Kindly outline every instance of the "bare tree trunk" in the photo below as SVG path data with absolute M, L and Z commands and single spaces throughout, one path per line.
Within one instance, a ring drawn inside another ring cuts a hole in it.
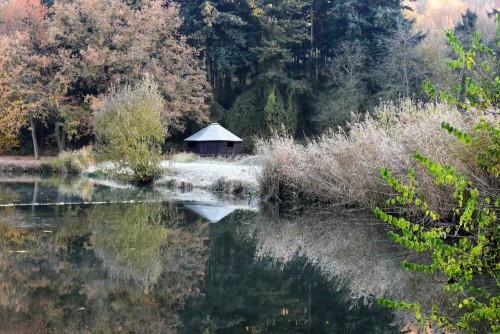
M 54 129 L 56 140 L 57 145 L 58 149 L 58 153 L 62 153 L 64 150 L 63 145 L 61 141 L 59 126 L 60 125 L 56 122 L 54 126 Z
M 407 61 L 408 56 L 406 48 L 406 40 L 404 40 L 403 43 L 403 55 L 404 59 L 403 62 L 405 86 L 405 94 L 406 94 L 405 98 L 409 98 L 410 96 L 410 88 Z
M 61 143 L 63 151 L 65 151 L 67 147 L 66 141 L 67 139 L 65 128 L 63 126 L 61 133 Z
M 32 136 L 34 153 L 35 159 L 39 159 L 39 148 L 37 140 L 36 133 L 35 123 L 32 112 L 30 110 L 29 114 L 29 118 L 31 130 L 31 134 Z

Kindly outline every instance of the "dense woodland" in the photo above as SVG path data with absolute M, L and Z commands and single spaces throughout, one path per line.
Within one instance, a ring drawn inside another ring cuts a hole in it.
M 285 132 L 297 136 L 316 134 L 345 123 L 353 113 L 361 114 L 371 111 L 381 100 L 428 99 L 422 89 L 422 81 L 427 77 L 441 89 L 451 85 L 461 74 L 446 67 L 445 60 L 451 52 L 445 41 L 444 33 L 435 34 L 423 25 L 420 17 L 432 1 L 407 2 L 399 0 L 384 1 L 270 0 L 183 0 L 178 2 L 153 0 L 10 0 L 0 5 L 0 152 L 12 149 L 39 157 L 40 145 L 46 151 L 78 147 L 93 142 L 93 114 L 103 106 L 105 94 L 118 86 L 137 83 L 147 72 L 154 78 L 165 101 L 162 115 L 168 129 L 167 136 L 176 141 L 209 121 L 217 121 L 247 141 L 247 149 L 251 151 L 253 135 L 265 136 L 274 131 Z M 492 31 L 483 36 L 483 43 L 495 47 L 495 18 L 488 19 L 485 10 L 490 2 L 475 4 L 482 13 L 466 12 L 454 28 L 458 36 L 467 40 L 475 30 Z

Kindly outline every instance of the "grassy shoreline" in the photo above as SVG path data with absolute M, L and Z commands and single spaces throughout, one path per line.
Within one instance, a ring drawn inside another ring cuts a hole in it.
M 161 167 L 162 173 L 149 187 L 166 187 L 183 191 L 189 191 L 195 189 L 202 189 L 218 193 L 247 197 L 258 197 L 258 185 L 255 174 L 259 168 L 258 162 L 254 161 L 256 157 L 243 157 L 229 159 L 215 158 L 209 159 L 189 156 L 189 160 L 182 154 L 181 160 L 163 161 Z M 83 175 L 87 177 L 99 179 L 107 179 L 123 181 L 130 181 L 129 172 L 118 173 L 113 164 L 95 165 L 90 156 L 90 151 L 87 149 L 74 152 L 63 153 L 57 157 L 45 157 L 39 160 L 28 157 L 0 157 L 0 175 L 10 176 L 17 175 L 43 176 L 56 175 Z

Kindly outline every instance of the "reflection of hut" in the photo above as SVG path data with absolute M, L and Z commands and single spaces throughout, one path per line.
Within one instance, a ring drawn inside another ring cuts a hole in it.
M 217 206 L 198 204 L 185 204 L 185 207 L 191 210 L 209 221 L 213 223 L 217 222 L 221 220 L 233 212 L 236 209 L 231 207 L 225 206 Z
M 224 128 L 217 123 L 213 123 L 184 140 L 188 143 L 188 151 L 200 155 L 234 155 L 241 154 L 242 150 L 241 144 L 244 141 Z

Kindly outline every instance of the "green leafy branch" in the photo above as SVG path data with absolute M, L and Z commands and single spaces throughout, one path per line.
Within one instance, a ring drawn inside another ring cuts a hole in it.
M 483 110 L 497 106 L 500 101 L 500 76 L 497 70 L 500 63 L 500 58 L 497 53 L 493 49 L 486 46 L 481 42 L 482 35 L 479 31 L 473 34 L 471 47 L 467 50 L 461 41 L 455 34 L 453 30 L 448 30 L 446 33 L 447 40 L 455 55 L 455 59 L 448 61 L 447 65 L 451 68 L 462 73 L 463 77 L 463 82 L 459 82 L 454 86 L 441 91 L 437 90 L 434 84 L 428 80 L 423 81 L 423 87 L 428 95 L 459 107 L 464 110 L 469 110 L 473 107 Z M 498 27 L 498 33 L 500 37 L 500 15 L 497 15 Z M 500 38 L 498 44 L 500 47 Z M 467 77 L 464 73 L 468 73 Z
M 431 264 L 425 265 L 406 261 L 402 264 L 405 269 L 425 273 L 442 272 L 446 278 L 445 290 L 458 292 L 468 295 L 464 300 L 454 306 L 462 311 L 460 319 L 454 323 L 439 314 L 438 306 L 433 306 L 433 311 L 427 320 L 420 315 L 420 304 L 399 303 L 386 300 L 378 301 L 383 305 L 405 309 L 413 309 L 420 322 L 433 321 L 452 329 L 458 329 L 473 332 L 472 322 L 487 321 L 494 332 L 500 330 L 498 298 L 485 290 L 473 285 L 474 278 L 480 275 L 487 275 L 493 278 L 498 286 L 500 285 L 500 258 L 497 247 L 500 237 L 500 228 L 497 223 L 498 196 L 492 208 L 490 198 L 481 199 L 479 191 L 459 173 L 453 167 L 437 164 L 420 153 L 416 153 L 414 158 L 434 176 L 436 185 L 446 184 L 453 187 L 454 191 L 453 195 L 458 204 L 454 212 L 457 218 L 453 225 L 445 227 L 425 227 L 400 217 L 395 217 L 378 208 L 374 210 L 376 216 L 397 229 L 388 233 L 389 238 L 407 248 L 417 252 L 428 252 L 431 256 Z M 433 222 L 440 221 L 440 215 L 429 209 L 428 204 L 415 193 L 415 173 L 413 169 L 408 172 L 409 184 L 404 186 L 389 170 L 383 168 L 380 173 L 389 185 L 399 195 L 387 200 L 387 204 L 415 205 Z M 468 136 L 448 127 L 450 131 L 468 143 Z M 452 231 L 454 242 L 448 240 Z

